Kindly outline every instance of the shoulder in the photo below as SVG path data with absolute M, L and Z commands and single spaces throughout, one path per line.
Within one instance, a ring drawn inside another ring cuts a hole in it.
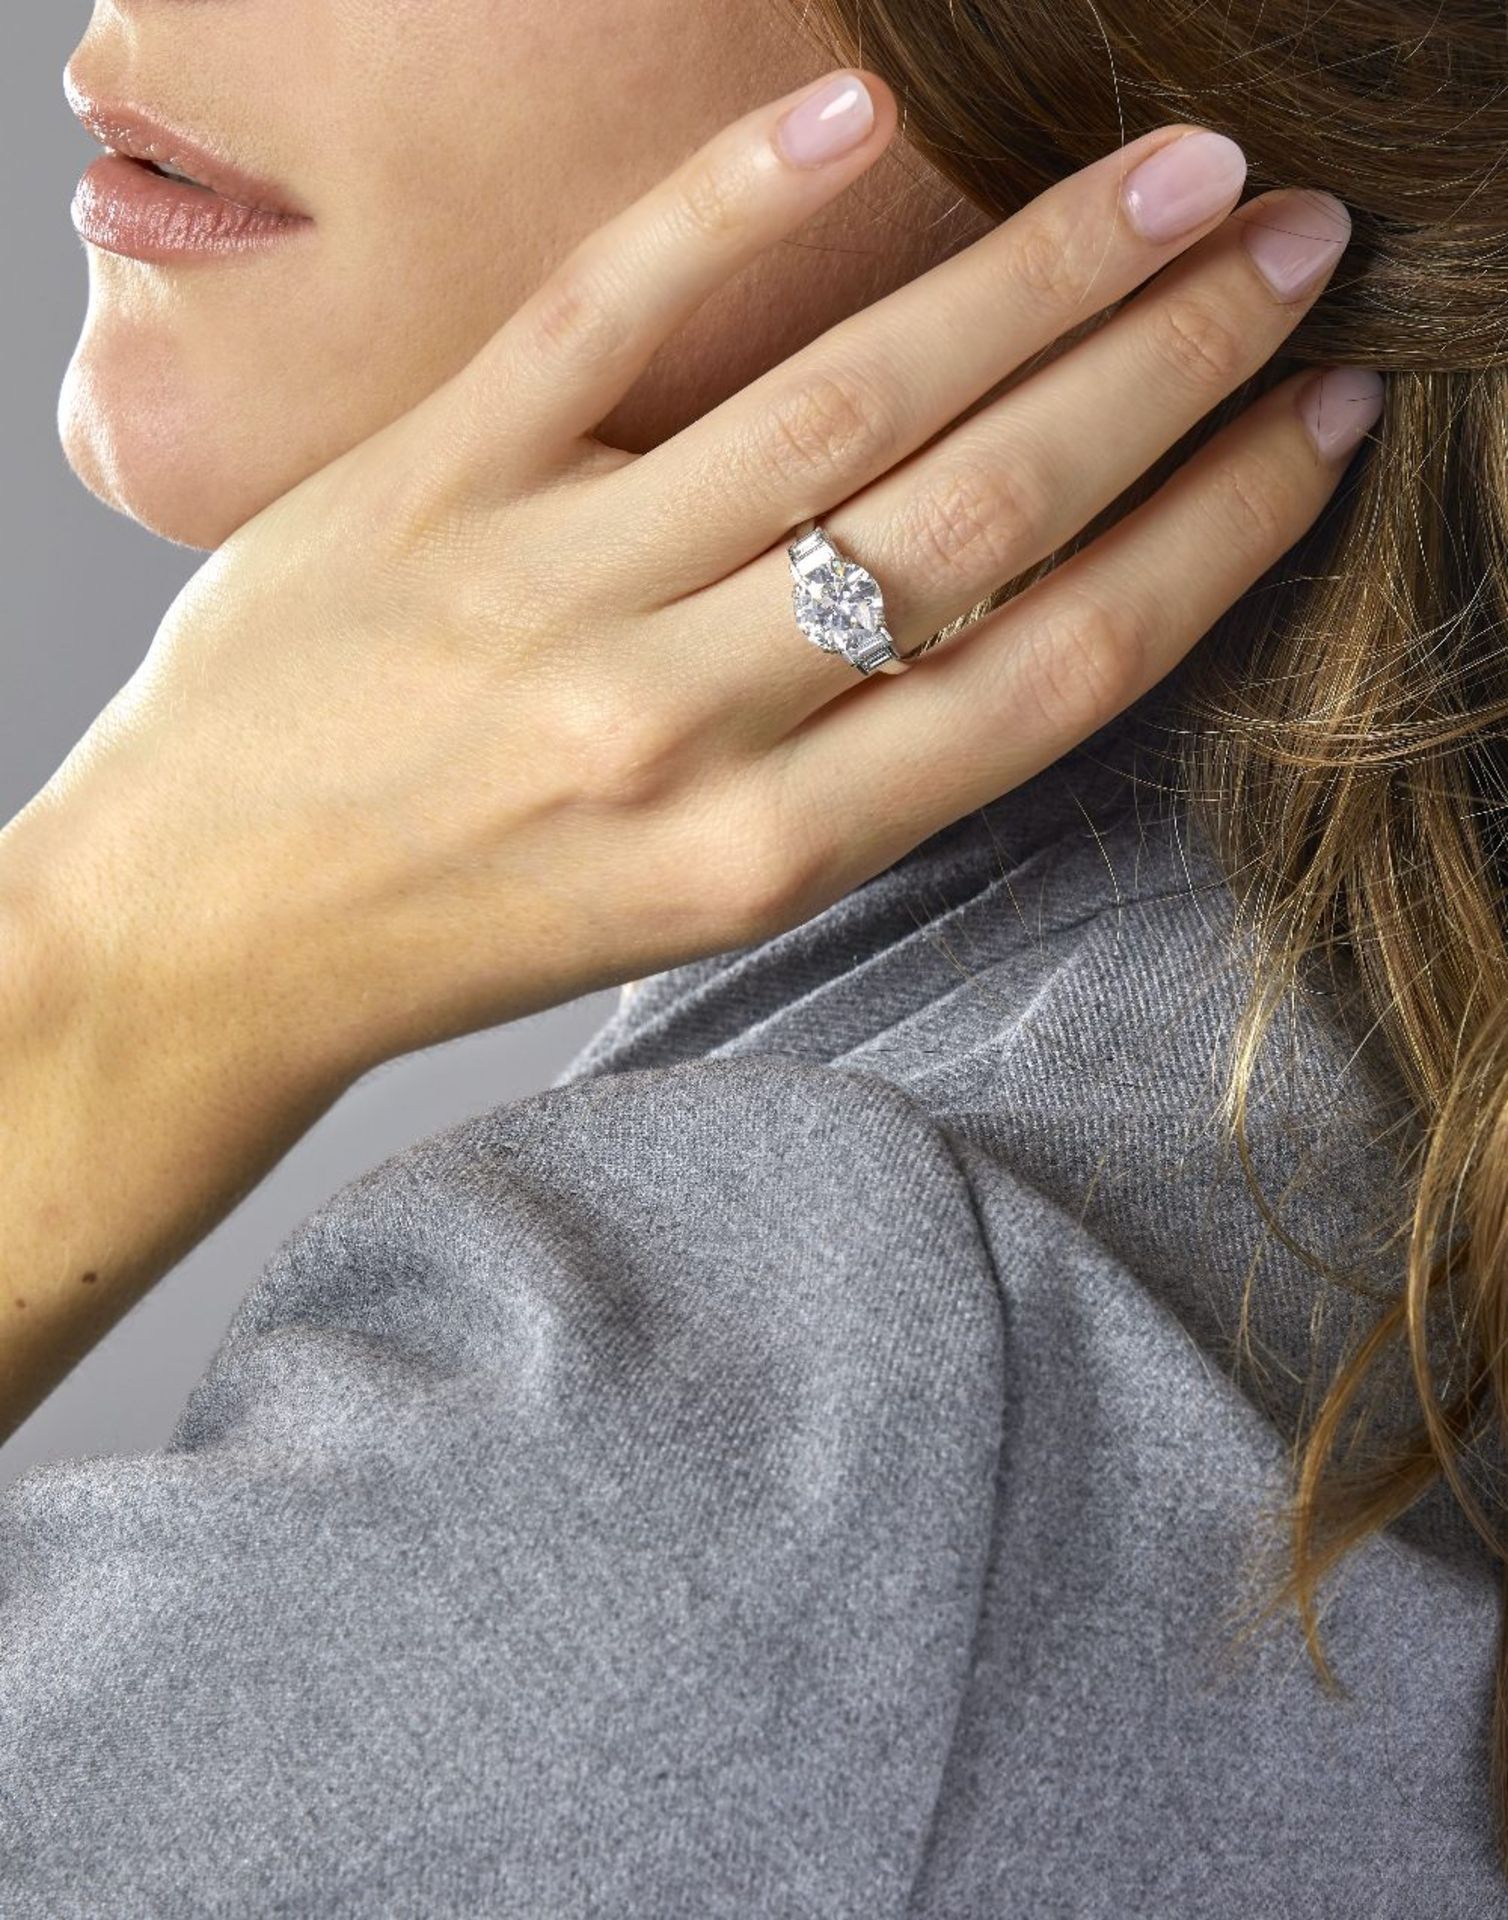
M 996 1278 L 973 1187 L 949 1132 L 910 1093 L 878 1075 L 776 1053 L 712 1057 L 591 1076 L 504 1104 L 418 1142 L 341 1189 L 286 1240 L 245 1302 L 216 1365 L 189 1403 L 186 1432 L 219 1418 L 220 1381 L 259 1339 L 281 1327 L 357 1327 L 396 1340 L 440 1365 L 509 1365 L 523 1336 L 537 1343 L 583 1339 L 585 1328 L 650 1330 L 669 1314 L 685 1340 L 702 1341 L 709 1366 L 757 1332 L 770 1363 L 819 1369 L 859 1321 L 941 1364 L 948 1340 L 991 1352 L 998 1340 Z M 951 1315 L 933 1320 L 938 1290 L 948 1290 Z M 616 1348 L 594 1346 L 594 1364 L 612 1365 Z
M 905 1093 L 867 1074 L 760 1056 L 609 1075 L 521 1099 L 430 1137 L 343 1188 L 285 1242 L 254 1288 L 166 1448 L 138 1459 L 81 1461 L 32 1472 L 0 1499 L 5 1581 L 0 1587 L 0 1842 L 19 1914 L 59 1912 L 63 1888 L 123 1910 L 166 1912 L 255 1900 L 273 1877 L 328 1914 L 365 1911 L 349 1862 L 389 1899 L 427 1911 L 438 1872 L 478 1911 L 584 1911 L 723 1912 L 783 1911 L 793 1858 L 802 1862 L 804 1912 L 903 1911 L 964 1692 L 992 1536 L 1003 1382 L 1001 1313 L 971 1189 L 945 1134 Z

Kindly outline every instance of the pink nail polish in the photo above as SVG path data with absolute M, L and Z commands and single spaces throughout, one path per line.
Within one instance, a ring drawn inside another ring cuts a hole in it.
M 1245 155 L 1236 141 L 1210 130 L 1197 130 L 1162 147 L 1132 170 L 1122 184 L 1122 198 L 1128 217 L 1138 232 L 1155 243 L 1174 238 L 1235 204 L 1248 171 Z
M 809 168 L 823 165 L 854 149 L 871 131 L 875 117 L 872 96 L 857 75 L 845 72 L 832 76 L 782 117 L 776 126 L 776 143 L 789 162 L 797 167 Z
M 1299 293 L 1338 259 L 1351 234 L 1351 219 L 1345 204 L 1329 192 L 1307 190 L 1283 195 L 1270 209 L 1254 211 L 1244 222 L 1243 239 L 1248 252 L 1274 293 L 1286 300 Z
M 1380 416 L 1384 397 L 1384 379 L 1373 370 L 1332 366 L 1306 385 L 1299 402 L 1299 413 L 1317 450 L 1326 458 L 1338 459 L 1352 452 Z

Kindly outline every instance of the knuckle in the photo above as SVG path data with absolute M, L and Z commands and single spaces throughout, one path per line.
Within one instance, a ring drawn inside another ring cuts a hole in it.
M 1128 600 L 1111 605 L 1080 590 L 1060 609 L 1028 626 L 1021 684 L 1049 738 L 1082 739 L 1127 706 L 1140 689 L 1147 647 L 1135 612 Z
M 1222 391 L 1235 386 L 1246 371 L 1247 348 L 1234 322 L 1212 310 L 1208 302 L 1185 296 L 1159 303 L 1159 323 L 1153 330 L 1154 349 L 1162 365 L 1170 369 L 1180 385 Z
M 744 171 L 726 159 L 710 158 L 694 167 L 683 181 L 674 202 L 675 217 L 687 239 L 717 248 L 742 233 L 747 225 L 748 196 Z
M 381 528 L 381 546 L 369 563 L 375 590 L 395 607 L 426 606 L 458 644 L 468 644 L 473 636 L 494 631 L 498 608 L 498 568 L 488 520 L 461 484 L 420 457 L 390 466 L 377 493 L 366 497 L 368 522 Z
M 437 565 L 435 555 L 427 556 L 425 590 L 438 614 L 430 632 L 443 631 L 454 654 L 482 659 L 510 650 L 500 644 L 503 634 L 513 637 L 505 617 L 505 594 L 472 532 L 458 528 L 447 537 L 443 566 Z
M 414 569 L 436 569 L 447 581 L 461 570 L 454 562 L 464 550 L 468 537 L 468 515 L 453 489 L 442 484 L 426 466 L 415 460 L 395 464 L 382 476 L 381 491 L 374 505 L 374 522 L 382 528 L 382 550 L 386 564 L 403 575 Z
M 494 663 L 498 672 L 535 671 L 539 662 L 556 656 L 572 624 L 590 616 L 590 608 L 570 567 L 571 539 L 565 534 L 545 552 L 523 540 L 510 544 L 499 541 L 497 519 L 468 505 L 433 523 L 430 550 L 422 555 L 422 591 L 427 602 L 437 608 L 456 646 Z M 562 587 L 562 578 L 572 581 L 569 590 Z
M 815 472 L 870 470 L 889 466 L 897 431 L 887 408 L 874 391 L 866 391 L 850 375 L 826 372 L 811 375 L 775 401 L 768 418 L 759 456 L 779 484 L 801 484 Z
M 1060 214 L 1040 208 L 1013 216 L 1006 268 L 1013 291 L 1025 291 L 1035 302 L 1054 312 L 1076 310 L 1082 298 L 1082 277 L 1073 236 Z
M 577 248 L 533 295 L 524 312 L 532 344 L 551 360 L 599 362 L 608 359 L 628 343 L 632 326 L 605 270 L 587 251 Z
M 565 701 L 555 710 L 550 723 L 550 752 L 560 782 L 575 801 L 610 812 L 632 812 L 664 802 L 678 785 L 680 776 L 680 740 L 646 713 L 625 703 L 621 697 L 600 696 L 573 684 Z
M 992 575 L 991 585 L 998 585 L 1032 559 L 1047 524 L 1046 488 L 1028 463 L 992 466 L 973 461 L 949 472 L 939 486 L 920 490 L 902 515 L 903 552 L 914 556 L 939 584 L 951 583 L 961 571 L 973 582 Z
M 641 811 L 664 803 L 679 785 L 679 756 L 674 747 L 655 732 L 641 727 L 621 729 L 587 744 L 588 762 L 587 794 L 598 804 L 619 812 Z
M 781 811 L 765 805 L 740 817 L 731 829 L 732 842 L 715 866 L 720 873 L 720 919 L 740 943 L 766 939 L 798 923 L 818 903 L 825 866 L 811 829 L 793 826 Z
M 1249 456 L 1215 464 L 1209 476 L 1208 505 L 1222 549 L 1253 559 L 1274 559 L 1290 542 L 1282 505 L 1282 485 L 1279 476 Z

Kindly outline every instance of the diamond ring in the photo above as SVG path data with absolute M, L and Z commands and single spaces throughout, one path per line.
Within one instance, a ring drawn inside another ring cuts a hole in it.
M 822 650 L 841 654 L 865 676 L 877 670 L 898 674 L 911 664 L 899 654 L 886 627 L 882 592 L 873 574 L 837 550 L 820 526 L 815 526 L 788 546 L 788 554 L 793 581 L 792 604 L 797 624 L 806 637 Z

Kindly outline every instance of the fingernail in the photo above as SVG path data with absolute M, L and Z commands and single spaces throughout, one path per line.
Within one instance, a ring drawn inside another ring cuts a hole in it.
M 1236 141 L 1210 130 L 1201 130 L 1173 140 L 1135 168 L 1123 182 L 1122 197 L 1129 219 L 1142 236 L 1155 241 L 1168 240 L 1204 222 L 1234 202 L 1246 178 L 1247 161 Z
M 1243 216 L 1243 239 L 1251 257 L 1275 293 L 1284 299 L 1295 295 L 1333 264 L 1350 239 L 1352 222 L 1344 203 L 1332 194 L 1314 189 L 1282 195 L 1270 206 Z
M 830 77 L 783 116 L 776 126 L 776 142 L 789 162 L 803 169 L 822 165 L 855 148 L 873 128 L 875 118 L 873 100 L 866 86 L 855 74 L 845 72 Z
M 1299 411 L 1309 435 L 1322 456 L 1336 460 L 1352 451 L 1381 415 L 1385 390 L 1382 376 L 1370 369 L 1337 367 L 1327 369 L 1304 387 L 1299 402 Z

